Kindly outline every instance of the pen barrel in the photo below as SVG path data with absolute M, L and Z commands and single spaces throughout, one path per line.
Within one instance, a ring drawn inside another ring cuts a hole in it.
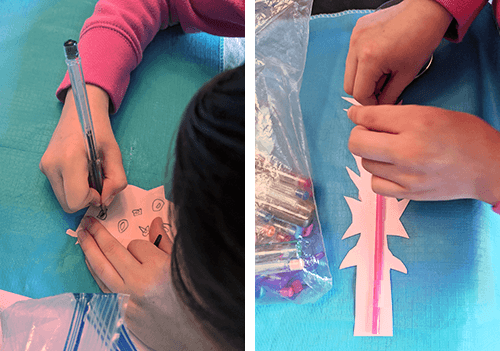
M 104 179 L 103 175 L 103 171 L 101 159 L 99 157 L 95 162 L 89 161 L 89 175 L 88 179 L 90 187 L 91 187 L 97 190 L 99 194 L 102 194 L 102 190 L 103 186 L 102 181 Z
M 282 197 L 278 198 L 266 196 L 256 198 L 256 205 L 259 210 L 263 210 L 270 213 L 275 217 L 280 219 L 302 227 L 306 227 L 312 223 L 315 206 L 311 201 L 298 199 L 297 200 L 288 198 L 283 199 Z
M 80 58 L 78 57 L 72 60 L 66 59 L 67 66 L 76 107 L 79 119 L 82 129 L 83 135 L 90 135 L 95 146 L 94 131 L 88 99 Z M 91 159 L 90 145 L 87 142 L 87 147 L 89 154 L 89 159 Z
M 94 188 L 101 194 L 102 192 L 103 173 L 101 161 L 97 153 L 95 136 L 90 109 L 80 57 L 79 56 L 76 42 L 72 40 L 68 40 L 64 45 L 66 61 L 67 66 L 75 103 L 84 138 L 89 162 L 89 185 Z
M 289 242 L 277 243 L 272 243 L 261 245 L 256 245 L 255 250 L 255 262 L 258 263 L 275 261 L 279 259 L 291 259 L 298 258 L 299 252 L 298 241 L 293 241 Z
M 271 244 L 256 246 L 255 259 L 255 274 L 260 275 L 287 272 L 302 270 L 304 268 L 305 264 L 304 260 L 300 258 L 296 241 L 292 242 Z
M 304 260 L 300 259 L 295 259 L 288 261 L 282 261 L 262 263 L 257 263 L 255 266 L 255 271 L 256 275 L 266 275 L 270 274 L 290 272 L 304 270 Z

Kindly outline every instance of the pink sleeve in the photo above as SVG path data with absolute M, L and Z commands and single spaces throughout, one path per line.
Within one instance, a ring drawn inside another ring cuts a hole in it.
M 434 0 L 444 7 L 454 18 L 449 27 L 445 35 L 445 38 L 453 42 L 460 42 L 463 38 L 468 29 L 476 17 L 487 2 L 487 0 Z
M 198 31 L 206 32 L 215 35 L 233 37 L 244 37 L 245 33 L 245 23 L 244 0 L 220 0 L 216 1 L 198 0 L 170 0 L 173 8 L 176 8 L 172 12 L 172 20 L 180 23 L 184 31 L 190 33 Z
M 152 40 L 159 30 L 180 22 L 185 31 L 190 32 L 201 30 L 215 35 L 234 36 L 244 36 L 244 7 L 243 0 L 225 0 L 215 1 L 193 0 L 142 0 L 138 1 L 122 0 L 100 0 L 96 5 L 93 15 L 85 21 L 78 44 L 79 51 L 82 58 L 82 67 L 86 83 L 98 86 L 107 92 L 110 98 L 110 113 L 115 113 L 120 106 L 130 81 L 130 74 L 142 60 L 142 54 L 145 48 Z M 56 97 L 63 103 L 70 84 L 68 72 L 56 92 Z

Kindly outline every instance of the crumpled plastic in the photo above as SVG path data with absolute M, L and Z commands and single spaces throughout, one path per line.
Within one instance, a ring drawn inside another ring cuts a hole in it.
M 256 304 L 291 302 L 300 304 L 314 302 L 332 288 L 332 279 L 327 260 L 314 194 L 309 154 L 300 105 L 299 94 L 306 58 L 312 0 L 257 0 L 255 4 L 256 19 L 255 74 L 256 87 L 255 104 L 255 129 L 256 143 L 255 166 L 255 209 L 255 225 Z

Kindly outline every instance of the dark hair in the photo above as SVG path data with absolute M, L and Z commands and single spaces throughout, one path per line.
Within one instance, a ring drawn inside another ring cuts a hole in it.
M 216 339 L 220 339 L 238 349 L 244 348 L 244 205 L 244 160 L 245 100 L 244 65 L 234 69 L 221 73 L 200 89 L 190 102 L 184 113 L 176 142 L 171 195 L 174 206 L 174 222 L 177 231 L 172 252 L 172 277 L 175 289 L 191 311 L 204 325 L 209 324 L 208 332 Z

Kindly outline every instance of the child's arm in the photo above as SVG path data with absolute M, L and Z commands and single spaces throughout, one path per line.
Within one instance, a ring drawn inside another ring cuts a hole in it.
M 244 36 L 244 0 L 220 0 L 216 1 L 194 0 L 143 0 L 139 1 L 119 0 L 102 0 L 97 3 L 93 15 L 86 20 L 82 29 L 78 45 L 86 82 L 101 88 L 110 96 L 110 113 L 114 113 L 118 110 L 127 89 L 130 79 L 130 74 L 142 60 L 142 53 L 160 29 L 164 29 L 170 25 L 179 23 L 186 32 L 203 31 L 216 35 L 237 36 Z M 64 101 L 65 94 L 70 85 L 68 73 L 55 94 L 60 101 Z
M 180 23 L 186 31 L 203 30 L 213 34 L 233 36 L 244 35 L 244 9 L 243 0 L 222 0 L 209 2 L 202 0 L 143 0 L 139 1 L 119 0 L 101 0 L 97 4 L 93 15 L 85 21 L 78 44 L 85 80 L 88 87 L 92 87 L 88 95 L 94 122 L 97 147 L 103 158 L 104 185 L 101 197 L 88 186 L 85 148 L 72 96 L 68 91 L 70 83 L 67 73 L 56 94 L 59 100 L 65 103 L 61 118 L 40 164 L 40 169 L 48 178 L 59 202 L 65 211 L 74 212 L 91 204 L 97 205 L 109 203 L 117 193 L 124 189 L 127 183 L 119 149 L 110 126 L 109 113 L 115 113 L 119 108 L 130 81 L 130 74 L 141 61 L 143 51 L 152 40 L 159 30 L 174 24 Z

